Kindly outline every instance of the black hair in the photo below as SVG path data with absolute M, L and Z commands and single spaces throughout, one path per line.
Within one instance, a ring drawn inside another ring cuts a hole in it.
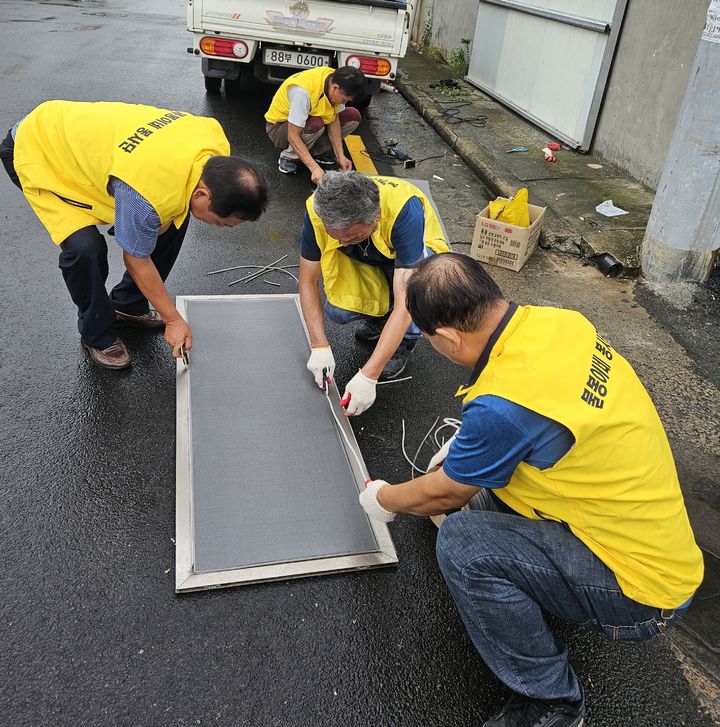
M 331 82 L 336 84 L 340 87 L 341 91 L 355 101 L 360 100 L 368 94 L 368 80 L 360 70 L 351 66 L 342 66 L 333 72 L 331 76 Z
M 267 206 L 267 187 L 263 175 L 255 165 L 243 159 L 233 156 L 215 156 L 208 159 L 200 179 L 210 191 L 210 211 L 222 218 L 234 216 L 246 221 L 253 221 L 258 219 Z
M 457 253 L 442 253 L 426 258 L 416 266 L 408 281 L 406 290 L 407 306 L 413 320 L 423 333 L 433 335 L 440 327 L 451 327 L 464 332 L 470 332 L 478 329 L 488 314 L 503 297 L 501 291 L 479 262 L 469 256 Z

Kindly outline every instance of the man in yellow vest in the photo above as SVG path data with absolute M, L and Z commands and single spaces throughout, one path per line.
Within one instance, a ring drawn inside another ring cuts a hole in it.
M 357 128 L 361 120 L 360 112 L 354 108 L 345 108 L 345 104 L 363 98 L 367 93 L 367 80 L 359 69 L 348 66 L 337 69 L 321 67 L 295 73 L 285 80 L 278 89 L 265 116 L 267 134 L 277 149 L 281 150 L 278 166 L 280 172 L 286 174 L 296 174 L 298 159 L 308 168 L 313 183 L 318 184 L 324 173 L 323 168 L 340 168 L 343 172 L 352 169 L 352 162 L 344 155 L 342 139 Z
M 258 218 L 266 206 L 266 186 L 261 174 L 251 163 L 230 155 L 230 146 L 217 120 L 142 105 L 50 101 L 40 105 L 11 129 L 0 148 L 0 157 L 12 181 L 19 187 L 56 245 L 60 246 L 59 266 L 71 296 L 78 309 L 78 326 L 83 344 L 95 362 L 108 369 L 121 369 L 131 365 L 130 355 L 115 331 L 117 323 L 155 329 L 165 326 L 165 338 L 176 358 L 193 344 L 190 327 L 177 310 L 164 285 L 180 250 L 191 214 L 198 219 L 223 228 Z M 108 296 L 105 286 L 108 273 L 107 244 L 96 226 L 101 224 L 114 225 L 115 239 L 122 249 L 126 273 Z
M 363 322 L 354 335 L 361 341 L 376 342 L 375 349 L 366 363 L 347 385 L 341 402 L 348 416 L 361 414 L 374 403 L 376 381 L 394 379 L 403 371 L 420 335 L 405 306 L 405 284 L 410 267 L 429 254 L 449 251 L 442 228 L 429 200 L 417 187 L 402 179 L 390 177 L 369 177 L 357 172 L 328 172 L 306 204 L 306 214 L 301 240 L 299 279 L 300 302 L 311 343 L 311 353 L 307 366 L 319 387 L 324 388 L 326 376 L 331 379 L 335 366 L 334 356 L 325 333 L 323 313 L 336 323 Z M 321 276 L 327 300 L 323 308 L 318 287 Z
M 628 362 L 576 311 L 510 304 L 478 262 L 464 255 L 449 254 L 422 261 L 407 283 L 407 303 L 411 316 L 435 349 L 452 362 L 473 369 L 468 385 L 457 393 L 464 398 L 462 423 L 455 437 L 431 460 L 429 474 L 393 487 L 381 480 L 370 482 L 359 498 L 369 515 L 389 523 L 400 512 L 421 516 L 452 512 L 440 526 L 436 548 L 439 565 L 475 647 L 491 670 L 514 692 L 512 698 L 484 727 L 579 727 L 583 722 L 584 700 L 581 684 L 569 664 L 567 648 L 556 640 L 543 618 L 543 610 L 616 639 L 648 639 L 663 633 L 684 612 L 703 578 L 703 560 L 689 522 L 667 438 L 652 401 Z

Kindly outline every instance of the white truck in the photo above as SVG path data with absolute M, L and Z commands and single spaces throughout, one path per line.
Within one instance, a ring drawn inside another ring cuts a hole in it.
M 406 54 L 413 5 L 402 0 L 319 0 L 282 2 L 277 0 L 188 0 L 187 11 L 188 30 L 193 34 L 193 46 L 187 51 L 200 57 L 207 92 L 218 92 L 224 79 L 226 93 L 237 90 L 243 74 L 250 72 L 263 81 L 277 85 L 297 70 L 322 66 L 336 67 L 350 65 L 359 68 L 369 80 L 367 97 L 355 105 L 366 105 L 382 81 L 391 81 L 396 77 L 398 60 Z

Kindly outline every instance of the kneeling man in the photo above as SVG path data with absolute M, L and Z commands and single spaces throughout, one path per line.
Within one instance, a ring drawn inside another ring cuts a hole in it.
M 393 486 L 383 481 L 371 482 L 359 498 L 369 515 L 387 522 L 400 512 L 423 516 L 444 513 L 469 505 L 470 509 L 451 513 L 440 526 L 436 548 L 439 565 L 475 647 L 494 674 L 514 692 L 507 704 L 484 727 L 579 727 L 584 721 L 583 687 L 568 662 L 567 648 L 557 641 L 545 622 L 543 611 L 603 633 L 610 639 L 649 639 L 665 632 L 685 610 L 703 578 L 703 560 L 689 522 L 667 438 L 652 401 L 629 363 L 607 343 L 588 320 L 575 311 L 510 304 L 475 259 L 453 253 L 424 260 L 408 280 L 407 304 L 414 321 L 437 351 L 454 363 L 472 369 L 468 385 L 457 393 L 464 397 L 462 423 L 456 437 L 433 459 L 442 467 L 410 482 Z

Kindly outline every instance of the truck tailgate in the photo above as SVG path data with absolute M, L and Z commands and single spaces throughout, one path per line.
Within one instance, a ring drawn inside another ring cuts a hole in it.
M 308 2 L 284 2 L 276 0 L 195 0 L 188 8 L 188 29 L 195 32 L 218 32 L 240 38 L 246 37 L 264 42 L 292 44 L 331 49 L 365 51 L 398 57 L 404 54 L 403 41 L 407 12 L 386 2 L 380 5 L 365 3 L 335 2 L 319 0 Z

